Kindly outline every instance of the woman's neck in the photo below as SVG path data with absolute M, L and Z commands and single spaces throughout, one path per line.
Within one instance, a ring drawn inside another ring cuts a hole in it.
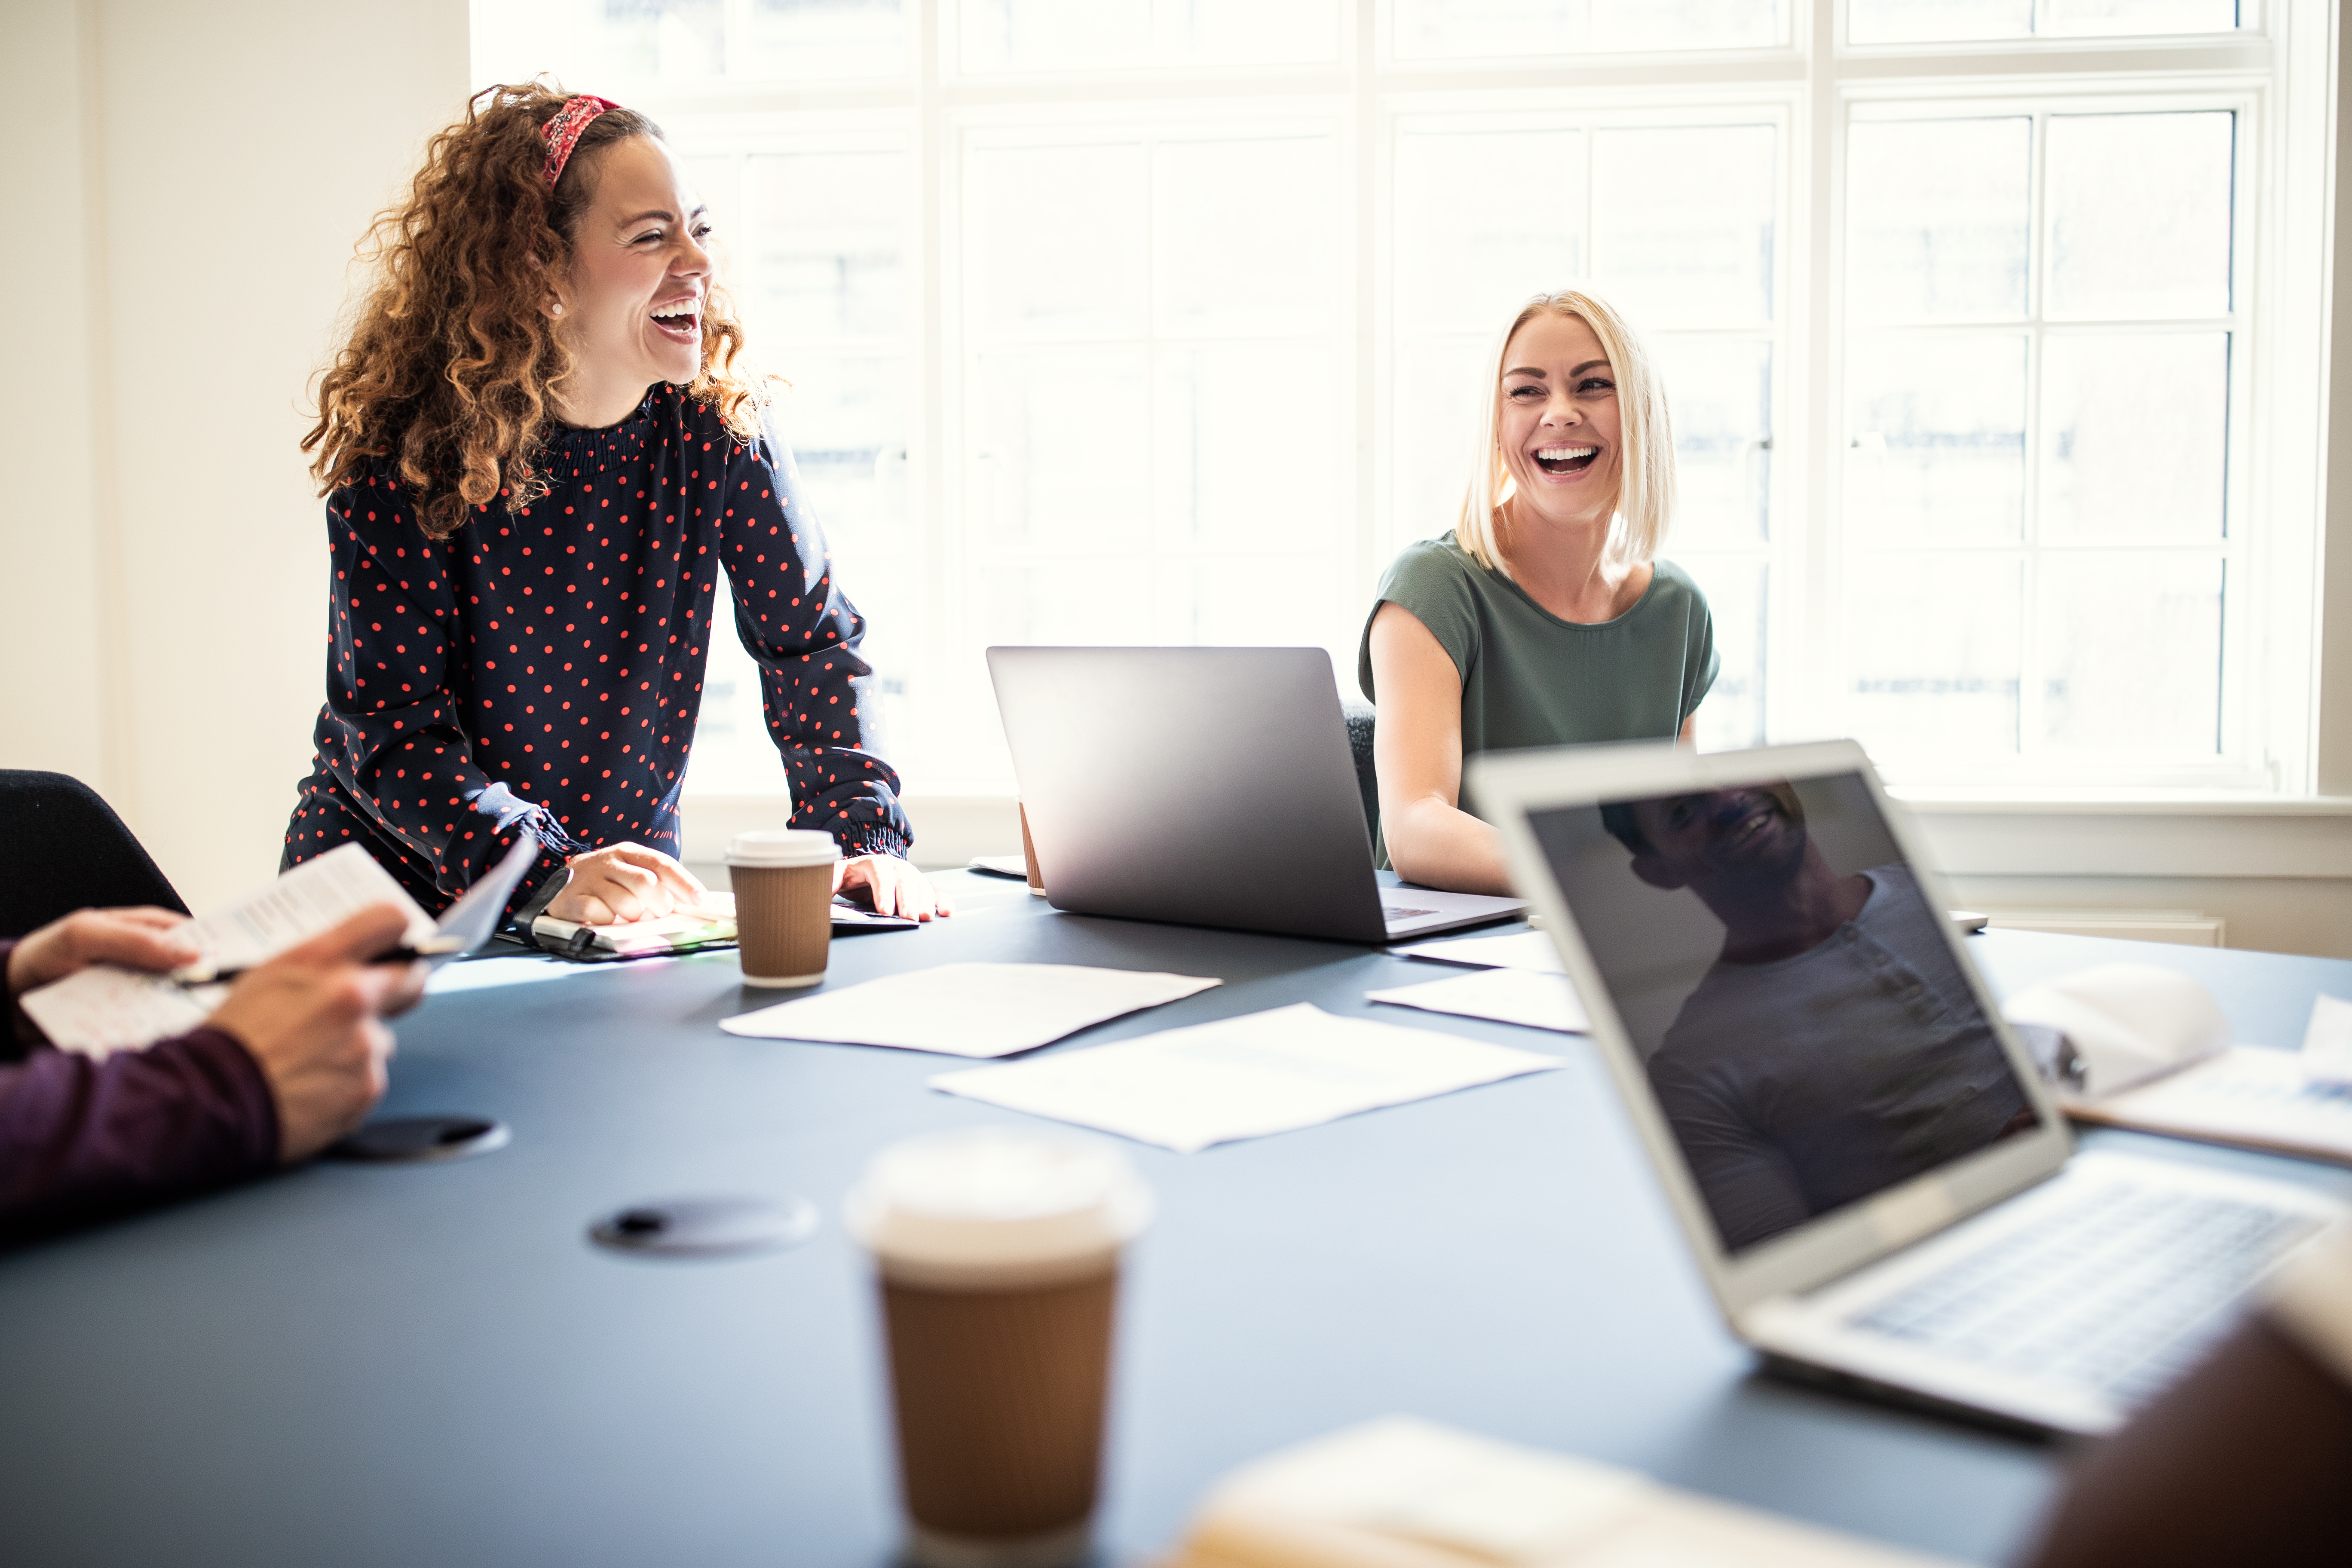
M 1613 619 L 1624 612 L 1647 586 L 1649 568 L 1640 565 L 1610 571 L 1604 559 L 1611 529 L 1610 517 L 1563 523 L 1528 514 L 1511 501 L 1501 509 L 1498 546 L 1510 577 L 1546 611 L 1570 623 L 1592 624 Z
M 550 399 L 557 417 L 566 426 L 586 429 L 601 429 L 626 420 L 643 400 L 648 388 L 620 382 L 601 385 L 583 374 L 574 376 L 562 390 L 551 390 Z

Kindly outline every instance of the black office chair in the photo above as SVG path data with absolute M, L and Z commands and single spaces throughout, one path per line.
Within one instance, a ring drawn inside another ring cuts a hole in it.
M 1379 800 L 1373 752 L 1376 709 L 1369 704 L 1342 700 L 1342 710 L 1369 833 L 1377 840 L 1379 818 Z
M 187 907 L 132 833 L 99 795 L 76 779 L 59 773 L 0 769 L 0 937 L 19 937 L 79 908 L 152 904 L 186 914 Z

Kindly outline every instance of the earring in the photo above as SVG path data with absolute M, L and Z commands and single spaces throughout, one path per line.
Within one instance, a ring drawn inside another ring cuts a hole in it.
M 558 317 L 563 313 L 563 305 L 558 301 L 551 306 L 551 313 Z

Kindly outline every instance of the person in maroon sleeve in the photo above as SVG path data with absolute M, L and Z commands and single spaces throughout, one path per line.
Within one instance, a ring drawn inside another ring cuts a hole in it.
M 13 1241 L 231 1182 L 308 1158 L 358 1125 L 383 1092 L 393 1037 L 381 1019 L 409 1008 L 424 992 L 424 966 L 367 962 L 398 945 L 406 918 L 391 905 L 378 905 L 240 976 L 202 1027 L 140 1050 L 116 1052 L 100 1060 L 50 1047 L 17 1002 L 26 993 L 100 962 L 148 972 L 166 972 L 200 955 L 179 932 L 188 917 L 158 909 L 84 910 L 0 947 L 13 1029 L 29 1054 L 0 1070 L 0 1241 Z
M 912 838 L 894 772 L 874 750 L 871 669 L 860 655 L 866 624 L 838 583 L 761 376 L 742 361 L 744 336 L 716 275 L 707 211 L 654 121 L 601 99 L 532 84 L 489 88 L 431 144 L 409 191 L 373 230 L 374 282 L 319 386 L 319 420 L 303 442 L 326 500 L 331 562 L 327 697 L 284 847 L 285 867 L 361 842 L 428 911 L 446 910 L 530 825 L 544 848 L 509 912 L 607 923 L 693 908 L 706 889 L 681 864 L 679 801 L 713 637 L 736 636 L 759 668 L 763 711 L 792 799 L 791 825 L 830 833 L 843 851 L 837 886 L 868 897 L 878 910 L 928 919 L 952 911 L 905 858 Z

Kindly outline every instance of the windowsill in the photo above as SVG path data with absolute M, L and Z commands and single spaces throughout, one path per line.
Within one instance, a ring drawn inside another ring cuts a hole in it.
M 2231 791 L 2019 788 L 1924 785 L 1889 785 L 1889 793 L 1919 815 L 2014 815 L 2217 817 L 2238 816 L 2352 817 L 2352 796 L 2290 796 Z
M 2033 791 L 1911 786 L 1893 790 L 1916 821 L 1937 868 L 1960 877 L 2352 879 L 2351 797 L 2291 797 L 2193 791 Z M 975 855 L 1016 853 L 1021 838 L 1011 790 L 973 786 L 932 792 L 918 786 L 903 797 L 918 833 L 915 858 L 925 867 L 961 866 Z M 747 827 L 782 826 L 790 809 L 780 795 L 689 796 L 686 803 L 687 858 L 700 863 L 720 859 L 730 836 Z

